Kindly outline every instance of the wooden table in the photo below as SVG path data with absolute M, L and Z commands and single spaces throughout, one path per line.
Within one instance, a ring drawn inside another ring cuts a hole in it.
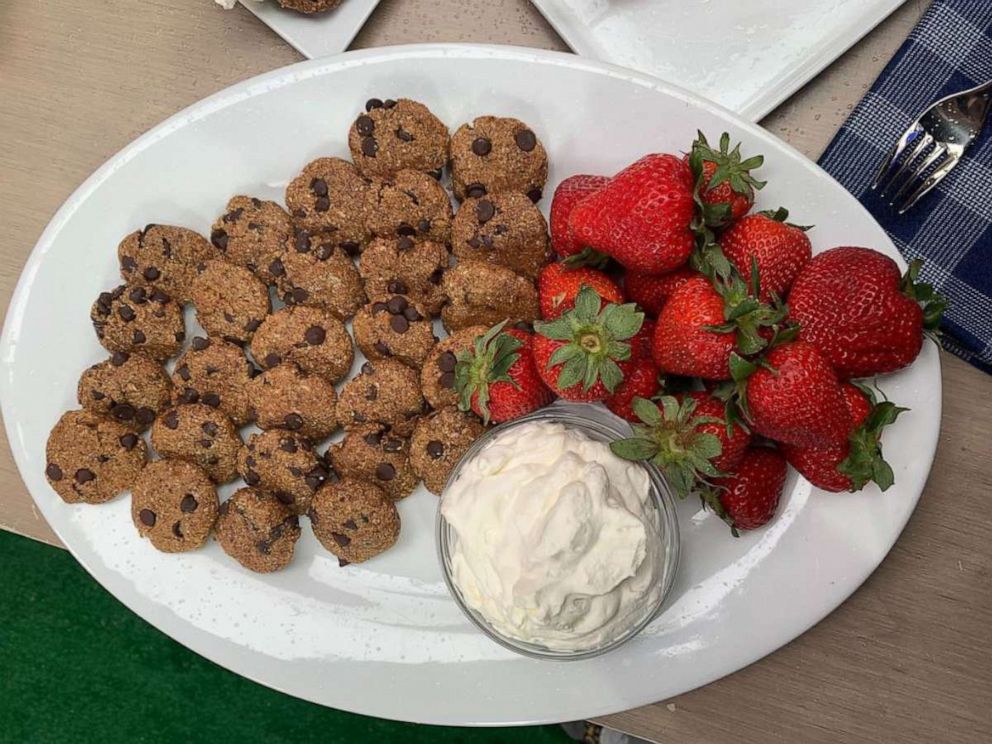
M 857 593 L 827 619 L 788 646 L 734 675 L 678 698 L 605 718 L 610 726 L 665 743 L 726 742 L 975 742 L 992 740 L 992 557 L 992 479 L 988 465 L 992 435 L 992 379 L 945 353 L 943 431 L 935 465 L 921 503 L 889 557 Z M 5 237 L 0 256 L 0 298 L 4 309 L 28 253 L 56 208 L 89 173 L 130 140 L 176 110 L 237 81 L 301 58 L 242 8 L 224 13 L 207 0 L 59 0 L 5 0 L 0 6 L 0 218 Z M 353 47 L 428 41 L 481 41 L 565 50 L 565 46 L 526 0 L 383 0 Z M 765 120 L 762 125 L 815 159 L 926 7 L 925 1 L 912 0 Z M 58 540 L 34 508 L 5 445 L 0 450 L 0 526 L 56 545 Z

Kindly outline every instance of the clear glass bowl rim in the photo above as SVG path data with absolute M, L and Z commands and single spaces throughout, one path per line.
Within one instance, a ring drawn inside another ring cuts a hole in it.
M 534 421 L 561 423 L 584 431 L 603 442 L 630 435 L 630 425 L 598 405 L 559 402 L 550 406 L 492 428 L 475 441 L 452 470 L 438 503 L 436 518 L 436 533 L 437 553 L 445 583 L 451 595 L 465 616 L 488 637 L 505 648 L 530 658 L 568 661 L 592 658 L 613 651 L 636 636 L 658 616 L 668 600 L 678 569 L 680 554 L 680 535 L 674 499 L 665 479 L 654 465 L 644 462 L 639 464 L 647 471 L 651 484 L 651 500 L 658 514 L 663 543 L 660 557 L 664 562 L 660 578 L 661 588 L 656 605 L 642 618 L 619 635 L 600 646 L 574 650 L 558 650 L 520 640 L 500 633 L 477 611 L 467 605 L 452 577 L 449 547 L 449 525 L 442 515 L 441 504 L 448 488 L 458 476 L 465 464 L 493 439 L 509 429 Z

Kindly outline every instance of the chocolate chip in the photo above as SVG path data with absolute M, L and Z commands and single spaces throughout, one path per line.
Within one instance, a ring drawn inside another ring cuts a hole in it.
M 292 298 L 295 303 L 301 303 L 307 300 L 310 296 L 308 291 L 301 287 L 297 287 L 292 290 Z
M 260 477 L 257 473 L 252 470 L 247 470 L 243 475 L 246 483 L 250 486 L 257 486 L 261 481 Z
M 491 141 L 487 138 L 483 137 L 479 137 L 472 142 L 471 149 L 473 153 L 479 156 L 484 156 L 490 153 L 492 148 Z
M 142 524 L 148 527 L 154 527 L 156 520 L 156 513 L 149 509 L 141 509 L 139 512 L 139 519 Z
M 124 271 L 128 273 L 133 272 L 137 268 L 137 264 L 134 258 L 130 256 L 124 256 L 121 260 L 121 266 Z
M 263 361 L 266 367 L 272 367 L 276 366 L 281 363 L 282 360 L 280 355 L 273 352 L 266 355 Z
M 277 499 L 282 503 L 286 505 L 291 505 L 295 503 L 295 497 L 291 494 L 284 491 L 276 491 L 274 494 Z
M 148 296 L 149 299 L 157 303 L 162 304 L 168 303 L 171 299 L 171 297 L 159 288 L 155 288 Z
M 118 314 L 123 321 L 128 322 L 132 321 L 136 317 L 136 313 L 130 306 L 126 305 L 122 305 L 118 310 Z
M 129 360 L 129 354 L 125 352 L 121 351 L 117 351 L 113 353 L 111 359 L 112 366 L 119 367 Z
M 153 266 L 148 266 L 143 272 L 143 277 L 148 281 L 153 281 L 157 280 L 161 276 L 160 272 L 157 268 Z
M 256 550 L 263 555 L 269 555 L 271 550 L 271 544 L 267 541 L 258 541 L 256 544 Z
M 437 367 L 443 372 L 449 372 L 454 371 L 457 363 L 457 357 L 452 351 L 444 351 L 437 360 Z
M 302 469 L 297 466 L 288 466 L 288 470 L 292 476 L 297 477 L 301 477 L 303 473 Z
M 319 466 L 318 466 L 309 471 L 304 481 L 310 489 L 315 490 L 321 486 L 327 477 L 327 472 Z
M 90 482 L 96 479 L 95 473 L 87 468 L 80 468 L 75 473 L 75 482 L 81 485 L 85 483 Z
M 446 372 L 441 375 L 438 381 L 441 388 L 448 389 L 453 389 L 455 382 L 455 372 Z
M 467 185 L 465 193 L 467 197 L 474 198 L 480 198 L 487 194 L 487 189 L 483 184 L 477 182 Z
M 416 231 L 414 227 L 405 222 L 403 222 L 397 227 L 396 231 L 398 235 L 407 237 L 415 235 Z
M 314 205 L 314 209 L 318 212 L 325 212 L 329 210 L 330 204 L 329 197 L 324 196 L 316 198 Z
M 383 101 L 377 98 L 372 98 L 367 101 L 365 105 L 365 109 L 367 112 L 377 108 L 383 107 Z
M 396 248 L 398 252 L 406 252 L 414 248 L 414 242 L 407 236 L 403 236 L 398 239 Z
M 201 399 L 201 402 L 206 405 L 216 408 L 220 406 L 221 401 L 219 395 L 215 393 L 210 392 L 203 395 Z
M 393 294 L 405 294 L 408 292 L 408 288 L 406 284 L 399 280 L 392 280 L 387 285 L 387 291 Z
M 138 444 L 138 435 L 136 434 L 129 433 L 121 436 L 117 441 L 121 442 L 121 446 L 129 452 L 135 448 Z
M 370 362 L 366 361 L 362 366 L 360 370 L 362 374 L 370 375 L 374 373 L 375 371 L 373 366 Z
M 138 424 L 145 426 L 151 424 L 155 417 L 155 411 L 148 407 L 140 407 L 136 410 L 135 419 Z
M 427 445 L 426 450 L 429 456 L 430 456 L 434 459 L 438 459 L 442 457 L 445 449 L 443 442 L 436 440 L 431 440 Z
M 366 115 L 360 115 L 355 122 L 357 132 L 363 136 L 368 136 L 372 134 L 375 127 L 375 123 L 373 119 Z
M 425 218 L 419 221 L 417 227 L 418 231 L 422 234 L 429 232 L 431 228 L 431 221 Z
M 179 403 L 192 404 L 198 402 L 199 398 L 199 394 L 198 391 L 192 388 L 185 388 L 178 398 Z
M 223 252 L 227 250 L 229 239 L 229 237 L 225 230 L 219 228 L 212 231 L 210 238 L 213 245 Z
M 320 346 L 327 337 L 327 332 L 319 326 L 315 325 L 309 327 L 303 335 L 306 340 L 306 342 L 312 346 Z
M 244 326 L 244 330 L 247 332 L 254 332 L 260 327 L 262 320 L 252 318 L 247 321 Z
M 280 449 L 288 453 L 295 453 L 298 451 L 298 447 L 296 441 L 291 438 L 284 438 L 280 440 Z
M 413 322 L 419 321 L 424 318 L 416 308 L 412 306 L 408 306 L 403 313 L 404 316 L 408 321 Z
M 478 202 L 476 206 L 476 215 L 480 224 L 484 224 L 490 220 L 495 216 L 495 208 L 491 201 L 485 199 Z
M 382 436 L 380 432 L 369 432 L 363 437 L 363 441 L 367 444 L 371 446 L 377 447 L 380 445 Z
M 480 239 L 478 236 L 474 236 L 466 241 L 467 245 L 472 248 L 476 250 L 480 248 L 482 244 Z
M 341 547 L 347 547 L 351 542 L 351 538 L 346 535 L 336 532 L 332 532 L 331 536 L 337 544 Z
M 235 323 L 235 317 L 230 313 L 225 310 L 222 314 L 224 319 L 228 323 Z
M 396 468 L 390 463 L 383 462 L 376 465 L 375 474 L 376 478 L 383 481 L 389 481 L 395 478 L 396 474 Z
M 370 158 L 375 158 L 378 148 L 378 146 L 374 138 L 370 136 L 362 137 L 360 148 L 363 155 Z
M 386 109 L 390 109 L 396 106 L 397 102 L 392 99 L 386 99 L 383 103 L 383 107 Z
M 219 428 L 217 424 L 210 421 L 208 421 L 201 424 L 201 430 L 206 434 L 212 437 L 216 436 L 218 434 Z
M 388 308 L 385 302 L 378 301 L 373 303 L 371 311 L 373 315 L 375 315 L 381 312 L 388 311 Z
M 395 333 L 402 334 L 407 332 L 409 328 L 409 322 L 404 315 L 393 315 L 390 319 L 390 327 Z
M 528 129 L 523 129 L 515 135 L 515 141 L 518 148 L 525 152 L 530 152 L 537 146 L 537 139 L 534 133 Z
M 173 430 L 177 429 L 179 424 L 177 411 L 173 410 L 169 410 L 162 419 L 163 424 L 168 428 Z
M 351 241 L 347 241 L 340 244 L 341 249 L 348 255 L 353 257 L 358 255 L 360 252 L 360 247 L 358 243 Z
M 444 273 L 444 268 L 438 268 L 430 274 L 429 280 L 432 284 L 437 285 L 441 283 Z
M 321 261 L 325 261 L 333 255 L 334 251 L 334 246 L 328 243 L 324 243 L 319 246 L 314 253 L 316 258 Z
M 183 533 L 181 525 L 181 522 L 177 521 L 172 525 L 172 532 L 175 537 L 181 539 L 183 538 Z
M 378 390 L 375 386 L 370 386 L 367 390 L 365 395 L 365 399 L 369 401 L 373 401 L 377 400 L 378 396 Z
M 142 344 L 146 342 L 146 337 L 143 331 L 139 330 L 135 330 L 133 334 L 132 339 L 134 344 Z
M 373 345 L 373 349 L 380 355 L 384 357 L 391 357 L 392 353 L 391 349 L 386 344 L 381 341 L 376 341 Z
M 393 453 L 400 452 L 403 448 L 404 444 L 401 439 L 393 438 L 389 438 L 383 443 L 382 448 L 385 452 Z
M 399 139 L 404 142 L 410 142 L 414 140 L 413 135 L 407 132 L 401 127 L 398 127 L 395 132 L 395 136 Z
M 540 201 L 543 196 L 541 189 L 536 188 L 527 192 L 528 198 L 534 203 Z
M 310 189 L 318 196 L 327 196 L 328 192 L 327 182 L 321 178 L 313 178 L 310 183 Z
M 126 403 L 121 403 L 113 406 L 110 410 L 111 415 L 116 419 L 120 421 L 130 421 L 134 419 L 136 411 L 135 411 L 134 407 Z
M 191 373 L 187 365 L 184 364 L 178 367 L 177 367 L 175 371 L 178 376 L 185 381 L 189 381 L 191 377 Z
M 389 312 L 394 315 L 400 314 L 407 308 L 409 303 L 406 298 L 399 295 L 393 297 L 386 303 Z
M 223 215 L 222 220 L 224 223 L 228 223 L 236 222 L 242 216 L 244 212 L 244 208 L 239 207 Z
M 48 478 L 53 481 L 60 481 L 63 477 L 63 473 L 60 467 L 54 463 L 50 463 L 46 466 L 45 473 Z M 135 436 L 133 435 L 124 435 L 127 436 Z
M 294 246 L 297 252 L 304 253 L 309 252 L 310 248 L 310 236 L 308 232 L 303 230 L 298 230 L 295 235 Z
M 180 510 L 184 513 L 192 513 L 198 508 L 198 502 L 193 494 L 186 494 L 180 502 Z
M 95 389 L 91 391 L 91 397 L 95 400 L 100 401 L 98 400 L 102 400 L 107 397 L 104 393 Z
M 199 351 L 204 350 L 210 346 L 210 340 L 204 337 L 196 336 L 191 341 L 191 346 L 194 350 Z
M 272 276 L 279 277 L 283 276 L 285 274 L 285 270 L 283 262 L 278 257 L 270 263 L 269 268 L 269 272 Z
M 290 430 L 297 430 L 302 428 L 304 422 L 302 417 L 299 414 L 293 413 L 285 415 L 284 422 L 285 427 Z
M 343 526 L 351 530 L 357 530 L 357 525 L 353 519 L 349 519 L 343 522 Z
M 253 197 L 250 200 L 253 206 L 257 208 L 259 208 L 263 205 L 260 199 Z

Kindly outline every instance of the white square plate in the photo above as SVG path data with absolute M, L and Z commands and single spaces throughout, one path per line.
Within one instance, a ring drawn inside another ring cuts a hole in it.
M 304 56 L 314 58 L 336 54 L 345 50 L 378 4 L 380 0 L 346 0 L 336 9 L 323 13 L 307 15 L 281 8 L 274 0 L 259 2 L 255 0 L 241 0 L 241 4 Z
M 715 101 L 756 122 L 843 53 L 905 1 L 901 0 L 666 0 L 533 0 L 534 4 L 574 50 L 581 55 L 649 73 Z

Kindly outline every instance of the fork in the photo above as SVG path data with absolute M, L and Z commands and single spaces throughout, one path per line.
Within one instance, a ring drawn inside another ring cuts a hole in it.
M 932 189 L 957 165 L 966 149 L 977 137 L 981 131 L 989 112 L 992 93 L 992 80 L 975 87 L 946 97 L 936 102 L 920 115 L 901 136 L 882 164 L 871 186 L 872 190 L 879 190 L 881 196 L 889 195 L 889 204 L 896 207 L 898 214 L 904 214 Z M 902 158 L 911 144 L 909 152 Z

